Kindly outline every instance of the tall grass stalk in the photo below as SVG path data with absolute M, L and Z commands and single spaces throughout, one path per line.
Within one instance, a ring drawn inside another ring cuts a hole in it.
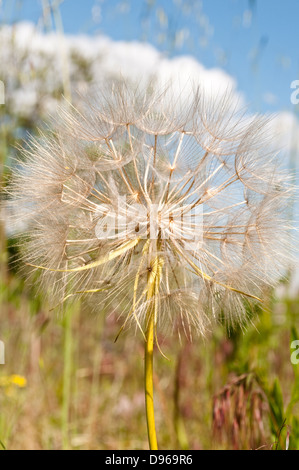
M 185 450 L 189 449 L 189 444 L 184 422 L 181 415 L 180 408 L 181 383 L 182 366 L 182 362 L 184 359 L 184 353 L 185 349 L 184 348 L 178 356 L 176 367 L 175 375 L 174 394 L 174 407 L 173 418 L 174 424 L 177 443 L 180 449 Z
M 69 441 L 69 420 L 70 410 L 71 388 L 72 366 L 73 345 L 72 330 L 72 324 L 73 310 L 69 307 L 67 307 L 63 323 L 64 333 L 64 354 L 63 377 L 62 406 L 61 424 L 62 428 L 62 442 L 63 450 L 68 450 L 70 446 Z
M 93 429 L 94 421 L 97 411 L 97 407 L 99 392 L 99 382 L 101 363 L 103 354 L 103 350 L 101 346 L 102 340 L 101 342 L 104 324 L 104 315 L 100 315 L 98 323 L 98 327 L 99 331 L 96 351 L 94 355 L 93 367 L 92 380 L 90 392 L 90 402 L 88 424 L 88 433 L 90 441 L 91 441 L 93 434 Z

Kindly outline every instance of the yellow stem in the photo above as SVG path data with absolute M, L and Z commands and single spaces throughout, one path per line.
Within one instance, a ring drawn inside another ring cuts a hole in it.
M 148 435 L 150 450 L 158 450 L 158 447 L 156 433 L 154 411 L 153 386 L 153 354 L 155 333 L 156 309 L 157 307 L 156 302 L 153 298 L 156 294 L 159 287 L 163 262 L 157 257 L 151 265 L 151 270 L 148 275 L 147 298 L 149 305 L 147 313 L 146 339 L 145 346 L 145 397 L 146 411 Z
M 154 409 L 153 390 L 153 358 L 154 336 L 154 312 L 150 311 L 147 328 L 146 334 L 145 351 L 145 395 L 146 411 L 147 423 L 148 435 L 150 450 L 158 450 L 158 446 L 157 441 L 155 425 Z

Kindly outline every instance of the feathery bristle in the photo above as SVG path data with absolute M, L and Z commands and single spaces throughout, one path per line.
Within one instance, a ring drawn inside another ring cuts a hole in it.
M 14 178 L 8 190 L 15 220 L 26 220 L 27 229 L 23 242 L 24 261 L 33 271 L 40 270 L 42 285 L 52 292 L 54 305 L 73 295 L 88 294 L 97 308 L 102 306 L 119 311 L 125 315 L 125 326 L 135 323 L 138 328 L 144 329 L 149 304 L 154 303 L 157 311 L 156 328 L 182 329 L 190 337 L 192 330 L 204 335 L 216 319 L 223 318 L 230 326 L 246 323 L 249 306 L 259 298 L 265 285 L 275 283 L 287 265 L 290 236 L 286 209 L 292 198 L 293 190 L 284 172 L 279 169 L 278 158 L 271 146 L 267 117 L 249 116 L 239 108 L 230 93 L 212 99 L 197 89 L 187 98 L 170 87 L 157 91 L 152 83 L 145 89 L 120 81 L 102 87 L 83 100 L 81 109 L 63 106 L 55 133 L 30 140 L 29 148 L 23 151 L 24 163 L 14 169 Z M 151 300 L 147 296 L 149 274 L 154 270 L 159 286 Z

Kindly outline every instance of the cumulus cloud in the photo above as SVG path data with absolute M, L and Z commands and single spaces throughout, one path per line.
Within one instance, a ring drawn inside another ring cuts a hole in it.
M 200 85 L 205 91 L 205 95 L 218 96 L 230 90 L 233 94 L 239 107 L 244 107 L 246 101 L 244 95 L 237 87 L 236 80 L 222 69 L 218 68 L 207 69 L 192 56 L 181 56 L 170 59 L 164 56 L 150 44 L 137 42 L 115 41 L 103 36 L 92 37 L 83 35 L 72 36 L 68 35 L 62 36 L 53 32 L 47 33 L 40 32 L 33 23 L 23 22 L 12 26 L 7 25 L 0 27 L 0 78 L 5 84 L 6 92 L 16 113 L 30 116 L 37 105 L 46 112 L 55 110 L 57 97 L 64 91 L 62 85 L 66 74 L 70 74 L 71 87 L 80 89 L 88 83 L 97 82 L 120 75 L 142 83 L 153 77 L 162 85 L 171 81 L 175 84 L 185 87 L 188 93 L 188 86 Z M 299 121 L 291 112 L 280 112 L 272 119 L 271 126 L 274 143 L 295 160 L 299 152 Z M 78 68 L 78 62 L 82 69 Z
M 170 81 L 194 84 L 199 84 L 206 89 L 208 93 L 221 93 L 229 89 L 236 90 L 236 81 L 220 68 L 207 69 L 192 57 L 186 56 L 169 59 L 165 57 L 151 45 L 137 42 L 113 41 L 106 37 L 73 36 L 63 36 L 53 33 L 40 33 L 32 23 L 20 23 L 14 26 L 5 26 L 0 29 L 0 59 L 1 63 L 0 70 L 1 74 L 6 76 L 7 81 L 11 82 L 15 75 L 25 73 L 26 77 L 33 76 L 30 82 L 32 95 L 32 81 L 40 71 L 47 67 L 50 79 L 42 78 L 48 82 L 47 86 L 49 90 L 54 89 L 62 79 L 63 70 L 66 66 L 65 59 L 69 62 L 70 72 L 74 72 L 75 66 L 73 59 L 74 54 L 79 55 L 89 64 L 93 82 L 108 77 L 120 75 L 140 81 L 145 80 L 153 76 L 162 83 Z M 23 89 L 26 90 L 26 80 L 22 80 Z

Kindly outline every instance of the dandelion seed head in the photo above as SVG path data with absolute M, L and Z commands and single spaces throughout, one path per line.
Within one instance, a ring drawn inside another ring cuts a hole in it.
M 269 117 L 249 115 L 240 109 L 229 92 L 222 96 L 208 97 L 198 88 L 188 98 L 170 85 L 161 90 L 152 81 L 146 87 L 122 81 L 117 81 L 99 87 L 83 98 L 81 107 L 63 106 L 55 131 L 31 139 L 23 155 L 23 163 L 15 167 L 12 181 L 8 191 L 15 218 L 27 220 L 27 229 L 22 241 L 24 262 L 30 265 L 32 276 L 39 270 L 42 286 L 50 292 L 54 302 L 62 302 L 71 296 L 89 296 L 92 306 L 125 315 L 124 325 L 144 329 L 148 310 L 153 307 L 156 328 L 182 332 L 190 337 L 193 331 L 205 335 L 218 320 L 224 321 L 230 326 L 244 325 L 248 318 L 248 310 L 261 297 L 265 286 L 273 285 L 284 273 L 290 259 L 290 230 L 287 214 L 294 193 L 288 175 L 280 169 L 279 156 L 272 147 L 268 129 Z M 148 292 L 152 282 L 154 294 L 149 297 Z

